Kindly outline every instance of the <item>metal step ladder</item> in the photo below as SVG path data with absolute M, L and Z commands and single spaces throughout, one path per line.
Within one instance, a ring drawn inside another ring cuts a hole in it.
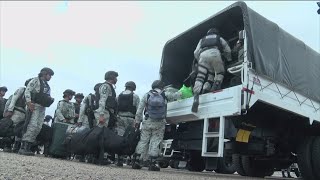
M 209 124 L 209 118 L 205 118 L 204 121 L 203 131 L 202 150 L 202 156 L 205 157 L 223 157 L 224 147 L 224 132 L 225 122 L 225 118 L 224 116 L 220 116 L 219 122 L 219 126 L 218 131 L 214 132 L 208 132 Z M 208 139 L 210 138 L 218 138 L 218 151 L 216 152 L 210 151 L 209 153 L 208 148 Z

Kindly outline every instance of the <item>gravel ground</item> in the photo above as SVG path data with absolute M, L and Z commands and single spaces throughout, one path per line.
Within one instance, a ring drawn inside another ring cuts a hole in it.
M 151 172 L 144 168 L 141 170 L 134 170 L 129 166 L 125 166 L 121 168 L 114 165 L 100 166 L 85 163 L 81 163 L 74 161 L 57 159 L 44 157 L 41 155 L 34 156 L 32 157 L 9 153 L 0 152 L 0 180 L 10 180 L 17 179 L 22 180 L 37 179 L 75 179 L 79 180 L 82 179 L 101 179 L 124 180 L 128 179 L 132 180 L 137 179 L 141 180 L 150 179 L 168 180 L 175 179 L 191 180 L 214 179 L 224 180 L 239 179 L 260 179 L 256 178 L 243 177 L 236 175 L 229 175 L 217 174 L 210 172 L 195 173 L 184 170 L 177 170 L 169 168 L 163 169 L 159 172 Z M 283 179 L 281 178 L 271 178 L 274 179 Z

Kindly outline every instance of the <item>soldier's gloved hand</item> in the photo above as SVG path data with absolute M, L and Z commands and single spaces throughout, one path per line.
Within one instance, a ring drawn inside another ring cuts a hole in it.
M 34 111 L 35 107 L 34 103 L 31 102 L 27 102 L 28 109 L 32 112 Z
M 79 114 L 75 114 L 75 118 L 79 118 Z
M 100 116 L 99 119 L 99 124 L 104 124 L 105 122 L 105 118 L 102 116 Z
M 140 123 L 136 122 L 134 125 L 135 128 L 138 129 L 139 129 L 140 125 Z
M 77 122 L 76 125 L 80 127 L 82 126 L 82 122 Z

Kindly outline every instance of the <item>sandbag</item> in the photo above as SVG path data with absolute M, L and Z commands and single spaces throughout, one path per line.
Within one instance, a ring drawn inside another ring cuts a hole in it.
M 66 138 L 66 132 L 68 128 L 68 126 L 72 126 L 69 124 L 59 122 L 55 122 L 53 125 L 53 130 L 52 143 L 50 144 L 49 153 L 51 155 L 59 157 L 67 157 L 69 154 L 64 144 L 64 142 Z
M 13 121 L 9 118 L 4 118 L 0 120 L 0 137 L 9 137 L 14 135 L 13 129 L 14 129 L 13 125 Z

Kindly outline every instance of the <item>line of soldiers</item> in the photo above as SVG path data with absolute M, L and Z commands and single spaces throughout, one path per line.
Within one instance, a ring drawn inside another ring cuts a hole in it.
M 147 150 L 150 164 L 148 170 L 157 171 L 161 169 L 156 165 L 156 160 L 159 154 L 159 147 L 164 135 L 166 120 L 166 105 L 168 101 L 179 99 L 183 95 L 179 92 L 168 92 L 164 91 L 165 84 L 161 80 L 156 80 L 152 83 L 151 90 L 145 94 L 141 100 L 134 92 L 136 89 L 136 84 L 132 81 L 128 81 L 125 85 L 125 90 L 117 96 L 114 87 L 117 82 L 118 73 L 114 71 L 109 71 L 105 73 L 105 82 L 96 84 L 94 88 L 95 93 L 91 93 L 85 97 L 80 93 L 76 94 L 72 89 L 66 89 L 63 93 L 63 99 L 58 102 L 53 122 L 62 122 L 92 128 L 96 126 L 100 127 L 104 126 L 113 130 L 122 136 L 129 125 L 138 128 L 142 123 L 140 140 L 136 148 L 136 152 L 134 156 L 132 168 L 137 169 L 142 169 L 141 162 L 143 155 Z M 51 90 L 48 82 L 54 74 L 53 70 L 49 68 L 42 68 L 37 77 L 29 79 L 25 82 L 25 86 L 18 89 L 9 99 L 6 104 L 8 106 L 3 113 L 4 117 L 11 118 L 16 126 L 21 121 L 27 121 L 22 138 L 16 137 L 13 148 L 14 152 L 24 155 L 35 155 L 30 149 L 40 131 L 45 117 L 45 109 L 51 105 L 54 100 L 50 94 Z M 123 166 L 123 157 L 119 155 L 118 158 L 117 166 Z M 76 103 L 70 102 L 75 95 Z

